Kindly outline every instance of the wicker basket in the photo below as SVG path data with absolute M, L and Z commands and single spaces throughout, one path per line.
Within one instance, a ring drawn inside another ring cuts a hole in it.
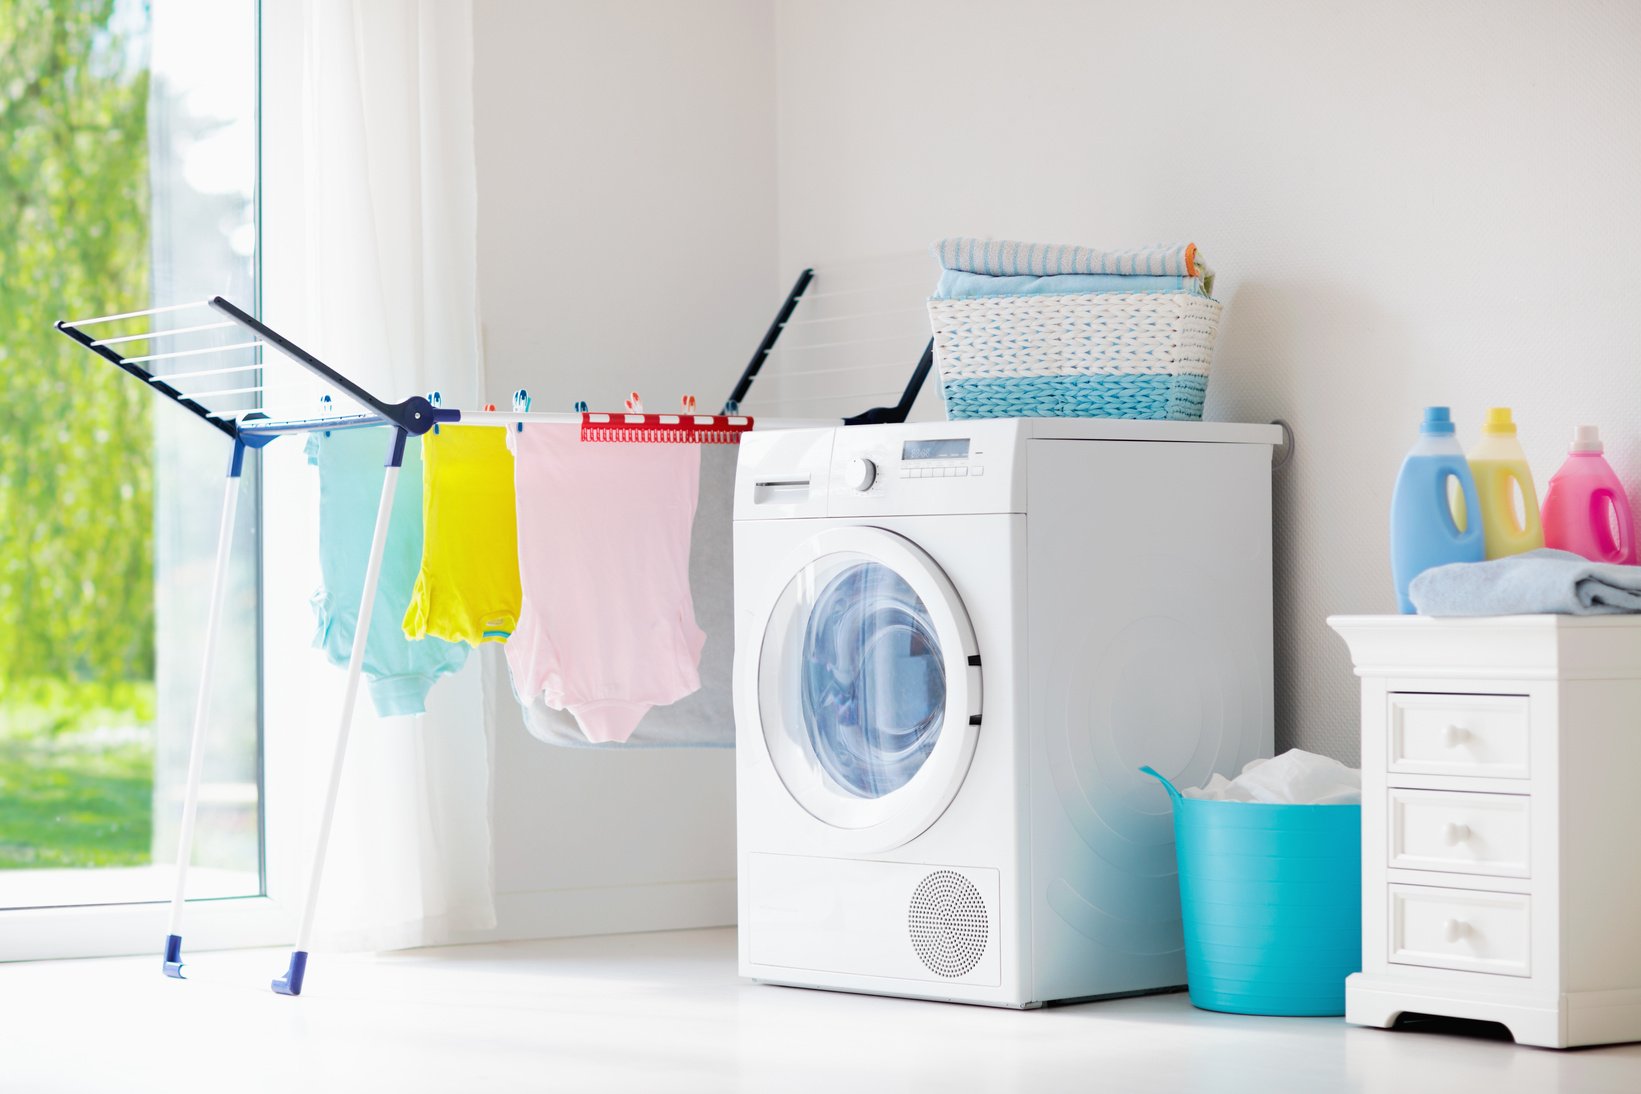
M 1092 293 L 1086 294 L 933 299 L 928 304 L 948 418 L 956 419 L 1006 417 L 1087 417 L 1200 420 L 1221 305 L 1210 298 L 1188 293 Z

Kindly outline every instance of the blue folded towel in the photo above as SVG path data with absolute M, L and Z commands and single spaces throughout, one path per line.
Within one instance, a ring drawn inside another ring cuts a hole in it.
M 943 268 L 998 276 L 1031 275 L 1086 274 L 1203 276 L 1205 271 L 1194 244 L 1165 244 L 1115 251 L 1065 244 L 1037 244 L 1012 241 L 956 237 L 942 240 L 935 244 L 935 251 Z
M 1540 549 L 1513 556 L 1479 563 L 1456 563 L 1428 569 L 1413 580 L 1408 593 L 1419 614 L 1439 617 L 1541 614 L 1601 615 L 1641 612 L 1641 566 L 1595 563 L 1568 551 Z
M 938 299 L 958 299 L 1010 295 L 1047 295 L 1109 292 L 1185 292 L 1207 296 L 1202 278 L 1168 275 L 1069 274 L 1041 276 L 994 276 L 947 268 L 942 273 L 934 296 Z
M 1201 279 L 1203 295 L 1212 295 L 1214 274 L 1203 262 L 1194 243 L 1165 244 L 1115 251 L 1065 244 L 1048 244 L 955 237 L 938 241 L 933 249 L 943 269 L 997 277 L 1045 277 L 1063 275 L 1106 275 L 1122 277 L 1169 277 Z M 1110 291 L 1135 291 L 1127 288 Z

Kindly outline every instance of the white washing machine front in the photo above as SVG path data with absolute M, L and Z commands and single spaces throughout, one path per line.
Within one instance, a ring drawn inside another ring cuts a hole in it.
M 752 613 L 760 639 L 744 643 L 739 678 L 757 686 L 740 690 L 741 716 L 750 720 L 801 824 L 813 825 L 831 855 L 874 854 L 901 846 L 927 830 L 953 802 L 968 772 L 982 720 L 982 680 L 978 647 L 970 618 L 950 580 L 930 555 L 904 536 L 873 526 L 832 526 L 807 539 L 773 569 Z

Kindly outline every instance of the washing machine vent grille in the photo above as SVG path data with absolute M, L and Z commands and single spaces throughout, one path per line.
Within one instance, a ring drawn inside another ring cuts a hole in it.
M 989 934 L 989 916 L 979 889 L 962 875 L 950 870 L 940 870 L 926 876 L 913 892 L 908 911 L 909 937 L 915 952 L 929 970 L 944 978 L 962 977 L 973 969 L 985 953 Z

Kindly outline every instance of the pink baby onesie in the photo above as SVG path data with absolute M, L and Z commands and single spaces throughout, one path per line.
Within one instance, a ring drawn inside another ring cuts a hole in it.
M 531 424 L 507 432 L 515 458 L 519 566 L 523 597 L 519 620 L 505 647 L 516 696 L 527 705 L 540 693 L 551 708 L 569 710 L 590 742 L 625 742 L 650 707 L 674 702 L 699 689 L 698 665 L 705 637 L 695 620 L 688 575 L 691 529 L 699 492 L 700 449 L 692 444 L 581 442 L 577 425 Z

